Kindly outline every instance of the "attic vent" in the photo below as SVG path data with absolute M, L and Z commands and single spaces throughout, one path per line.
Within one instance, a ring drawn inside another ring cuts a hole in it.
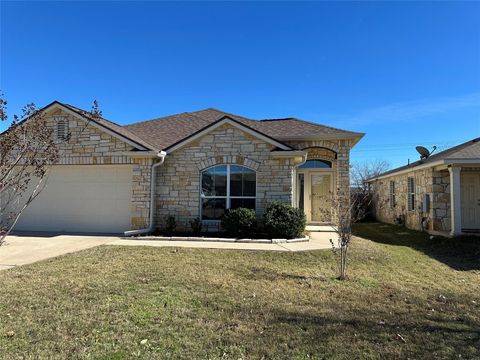
M 68 123 L 65 116 L 57 116 L 55 117 L 56 123 L 56 136 L 57 140 L 64 140 L 67 138 L 68 132 Z

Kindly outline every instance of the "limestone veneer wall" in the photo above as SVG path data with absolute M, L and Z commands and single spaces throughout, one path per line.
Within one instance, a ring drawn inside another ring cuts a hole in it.
M 144 228 L 148 224 L 150 200 L 150 181 L 151 167 L 153 159 L 139 157 L 135 157 L 135 154 L 127 155 L 129 151 L 134 150 L 133 146 L 99 129 L 92 124 L 61 110 L 56 110 L 46 117 L 47 124 L 52 127 L 55 138 L 56 136 L 58 116 L 61 116 L 68 123 L 67 127 L 67 131 L 71 136 L 68 141 L 58 140 L 57 144 L 59 151 L 59 158 L 58 165 L 131 165 L 133 186 L 132 187 L 132 201 L 131 205 L 132 219 L 132 229 Z
M 339 206 L 339 211 L 343 214 L 348 213 L 350 205 L 350 151 L 354 144 L 351 140 L 313 140 L 311 141 L 288 141 L 287 144 L 299 150 L 306 150 L 317 147 L 329 149 L 335 151 L 337 154 L 337 159 L 333 160 L 329 158 L 325 158 L 324 160 L 332 161 L 332 166 L 334 173 L 335 182 L 336 202 Z M 334 210 L 334 222 L 338 222 L 335 217 L 336 212 Z
M 430 168 L 428 169 L 422 169 L 399 175 L 392 176 L 378 180 L 373 183 L 375 209 L 376 218 L 381 221 L 389 223 L 394 223 L 395 219 L 402 215 L 405 217 L 405 224 L 409 229 L 422 230 L 421 222 L 424 217 L 428 219 L 428 226 L 427 230 L 442 231 L 450 231 L 450 182 L 448 170 L 438 171 Z M 407 183 L 409 177 L 415 177 L 415 203 L 414 210 L 408 210 Z M 395 181 L 395 194 L 396 198 L 395 205 L 392 209 L 389 202 L 390 192 L 390 181 Z M 422 203 L 424 194 L 430 194 L 430 208 L 428 212 L 422 212 Z
M 162 229 L 165 225 L 165 220 L 168 215 L 174 216 L 177 222 L 177 230 L 190 230 L 189 221 L 200 216 L 200 172 L 209 167 L 220 164 L 238 164 L 245 165 L 256 170 L 257 178 L 257 194 L 256 209 L 258 217 L 262 215 L 268 202 L 276 200 L 292 203 L 292 181 L 294 165 L 294 158 L 273 158 L 271 152 L 275 146 L 265 142 L 229 124 L 225 124 L 200 138 L 173 152 L 167 156 L 163 165 L 158 169 L 156 205 L 156 225 Z

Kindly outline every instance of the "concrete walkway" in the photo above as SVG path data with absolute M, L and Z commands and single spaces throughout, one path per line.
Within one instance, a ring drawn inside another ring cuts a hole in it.
M 164 247 L 176 247 L 197 248 L 220 249 L 254 250 L 283 251 L 303 251 L 325 249 L 331 249 L 332 247 L 329 239 L 336 239 L 336 233 L 332 232 L 312 232 L 310 235 L 310 241 L 303 242 L 270 244 L 256 243 L 226 242 L 193 241 L 151 240 L 121 239 L 106 244 L 106 245 L 127 246 L 141 246 Z
M 11 236 L 7 237 L 5 244 L 0 247 L 0 270 L 8 269 L 17 266 L 31 263 L 82 250 L 102 245 L 127 246 L 177 247 L 219 249 L 255 250 L 268 251 L 303 251 L 325 249 L 331 249 L 330 239 L 334 239 L 336 234 L 332 232 L 312 232 L 310 235 L 310 241 L 306 242 L 273 244 L 251 243 L 222 242 L 192 241 L 168 241 L 123 239 L 118 237 L 106 236 L 68 235 L 36 236 Z

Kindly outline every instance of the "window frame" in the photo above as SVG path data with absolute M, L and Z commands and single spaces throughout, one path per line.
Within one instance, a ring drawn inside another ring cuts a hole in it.
M 321 170 L 332 170 L 333 168 L 333 161 L 321 159 L 314 158 L 312 159 L 308 159 L 302 164 L 297 167 L 297 169 L 304 170 L 316 170 L 314 171 Z M 306 165 L 310 162 L 313 162 L 316 161 L 323 163 L 328 166 L 322 167 L 308 167 L 304 165 Z
M 231 207 L 231 199 L 251 199 L 255 200 L 255 213 L 257 208 L 257 171 L 250 167 L 244 165 L 236 164 L 216 164 L 200 171 L 199 201 L 199 208 L 200 220 L 203 222 L 217 223 L 221 222 L 221 219 L 203 219 L 203 199 L 226 199 L 225 204 L 225 210 L 232 208 Z M 251 170 L 255 175 L 255 196 L 231 196 L 230 193 L 231 188 L 230 184 L 231 172 L 231 166 L 237 166 L 245 168 Z M 214 196 L 205 196 L 203 193 L 203 173 L 209 170 L 220 166 L 227 166 L 226 192 L 225 196 L 216 195 Z
M 394 208 L 396 204 L 395 180 L 390 180 L 389 183 L 389 204 L 390 208 Z
M 407 205 L 408 211 L 414 211 L 415 209 L 416 195 L 416 184 L 415 177 L 407 177 Z

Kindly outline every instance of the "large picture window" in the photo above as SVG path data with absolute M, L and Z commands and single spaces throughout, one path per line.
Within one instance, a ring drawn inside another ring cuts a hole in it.
M 256 196 L 256 172 L 244 166 L 236 165 L 218 165 L 202 171 L 201 176 L 201 196 L 202 220 L 220 220 L 224 214 L 226 209 L 243 207 L 255 210 Z

